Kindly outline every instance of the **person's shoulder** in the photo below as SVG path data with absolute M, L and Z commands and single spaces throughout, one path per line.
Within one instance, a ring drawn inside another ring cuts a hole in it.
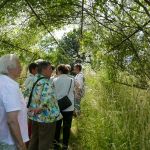
M 7 82 L 9 83 L 8 79 L 3 75 L 0 75 L 0 85 L 4 85 L 8 83 Z
M 54 78 L 53 81 L 54 83 L 58 82 L 57 83 L 67 82 L 66 81 L 71 79 L 68 75 L 64 74 L 62 75 L 60 75 Z
M 19 89 L 19 85 L 16 81 L 5 75 L 1 75 L 0 78 L 0 84 L 3 86 L 8 87 L 6 88 L 11 87 L 9 88 L 18 87 Z
M 78 73 L 81 75 L 85 75 L 84 74 L 82 71 Z
M 49 79 L 45 77 L 38 77 L 37 79 L 36 77 L 35 83 L 38 79 L 39 80 L 37 84 L 39 85 L 43 84 L 41 85 L 46 84 L 50 83 L 49 82 Z
M 32 88 L 34 84 L 36 83 L 36 85 L 38 85 L 38 86 L 44 84 L 46 82 L 41 79 L 41 80 L 39 75 L 36 75 L 32 77 L 32 79 L 30 79 L 30 81 L 28 82 L 28 85 L 26 86 L 26 88 Z M 40 79 L 40 80 L 39 79 Z M 39 80 L 39 81 L 38 80 Z M 38 82 L 37 81 L 38 81 Z M 36 82 L 37 82 L 37 83 Z
M 65 81 L 66 80 L 70 80 L 74 78 L 70 75 L 66 74 L 62 76 L 61 79 Z
M 36 77 L 34 76 L 29 76 L 25 79 L 28 80 L 32 80 Z
M 80 77 L 84 77 L 84 76 L 83 72 L 79 72 L 78 75 Z
M 68 74 L 68 78 L 69 77 L 72 79 L 76 78 L 75 77 L 75 76 Z
M 19 95 L 17 94 L 19 90 L 19 84 L 17 82 L 10 78 L 6 76 L 7 77 L 0 77 L 0 90 L 1 88 L 0 93 L 3 95 L 7 95 L 9 92 L 9 95 L 13 95 L 14 96 Z
M 53 82 L 56 82 L 59 78 L 59 76 L 55 76 L 52 78 Z
M 26 87 L 27 83 L 28 85 L 30 81 L 31 82 L 34 80 L 34 76 L 29 76 L 25 79 L 24 83 Z

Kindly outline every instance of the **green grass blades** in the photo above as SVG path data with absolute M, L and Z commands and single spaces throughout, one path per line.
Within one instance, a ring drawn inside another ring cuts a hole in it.
M 150 92 L 130 87 L 113 83 L 105 78 L 104 79 L 104 75 L 88 74 L 86 77 L 86 94 L 84 98 L 81 103 L 81 114 L 78 118 L 74 118 L 72 127 L 71 131 L 70 148 L 72 150 L 149 150 L 150 148 Z

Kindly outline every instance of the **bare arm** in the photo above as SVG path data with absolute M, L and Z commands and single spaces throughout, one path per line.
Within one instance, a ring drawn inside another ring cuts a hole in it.
M 26 150 L 26 147 L 23 141 L 21 134 L 20 127 L 18 121 L 18 111 L 14 111 L 12 112 L 8 112 L 7 114 L 8 118 L 8 122 L 7 120 L 9 128 L 12 135 L 16 144 L 17 148 L 20 150 Z

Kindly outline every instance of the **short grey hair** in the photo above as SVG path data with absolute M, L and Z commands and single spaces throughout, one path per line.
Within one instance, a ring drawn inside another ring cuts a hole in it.
M 14 54 L 9 54 L 5 55 L 1 57 L 0 58 L 0 74 L 8 74 L 8 72 L 9 74 L 8 69 L 12 69 L 16 67 L 16 64 L 18 60 L 19 62 L 19 58 Z
M 42 61 L 38 63 L 38 67 L 37 72 L 40 74 L 42 74 L 43 69 L 47 68 L 50 64 L 51 66 L 50 62 L 46 61 Z

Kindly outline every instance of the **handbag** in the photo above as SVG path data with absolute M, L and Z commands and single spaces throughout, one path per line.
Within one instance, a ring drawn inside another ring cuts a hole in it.
M 28 105 L 27 103 L 27 108 L 29 108 L 32 100 L 32 96 L 33 90 L 35 86 L 38 82 L 40 80 L 46 77 L 42 77 L 38 79 L 36 79 L 38 80 L 34 83 L 32 88 L 31 91 L 29 98 Z
M 70 84 L 70 85 L 67 95 L 58 100 L 58 104 L 60 109 L 60 111 L 62 111 L 66 109 L 72 105 L 72 103 L 68 97 L 68 93 L 69 94 L 72 83 L 72 78 Z

